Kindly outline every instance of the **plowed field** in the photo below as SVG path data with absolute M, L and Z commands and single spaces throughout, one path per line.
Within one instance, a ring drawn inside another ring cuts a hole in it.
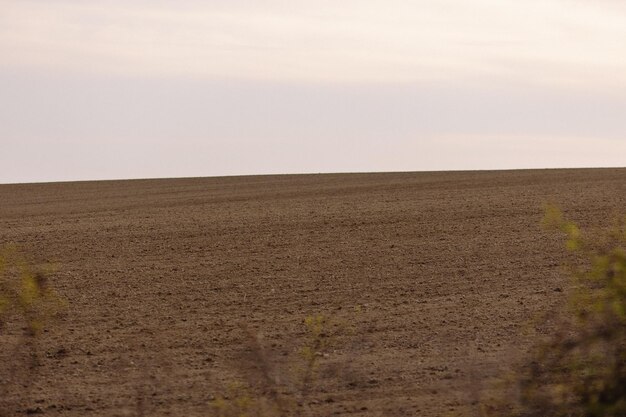
M 550 322 L 538 324 L 534 317 L 557 307 L 565 297 L 568 283 L 559 266 L 565 258 L 560 237 L 539 227 L 545 201 L 559 204 L 570 218 L 587 228 L 601 226 L 626 207 L 626 169 L 587 169 L 478 172 L 301 175 L 0 185 L 0 243 L 16 242 L 35 262 L 58 262 L 59 270 L 52 275 L 52 285 L 67 302 L 67 309 L 36 342 L 38 366 L 20 369 L 19 327 L 10 326 L 0 334 L 2 416 L 38 413 L 48 416 L 211 416 L 210 402 L 238 380 L 258 393 L 267 388 L 260 380 L 266 364 L 272 378 L 280 377 L 280 392 L 297 391 L 298 372 L 304 360 L 300 347 L 308 343 L 305 317 L 320 314 L 327 318 L 317 369 L 299 408 L 303 415 L 420 416 L 469 415 L 482 390 L 531 346 L 534 336 L 550 331 Z M 251 355 L 254 336 L 266 353 Z

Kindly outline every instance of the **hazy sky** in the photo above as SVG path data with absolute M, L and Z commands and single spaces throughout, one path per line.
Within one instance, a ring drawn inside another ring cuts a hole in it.
M 32 181 L 279 173 L 608 166 L 626 166 L 626 2 L 619 0 L 412 0 L 316 0 L 106 1 L 0 0 L 0 183 Z

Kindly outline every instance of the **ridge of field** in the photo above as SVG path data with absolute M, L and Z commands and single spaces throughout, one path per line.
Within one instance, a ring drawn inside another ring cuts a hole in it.
M 533 317 L 557 309 L 568 283 L 559 266 L 564 258 L 559 236 L 540 230 L 544 202 L 559 203 L 569 218 L 585 228 L 599 228 L 626 207 L 626 169 L 604 169 L 296 175 L 0 185 L 0 243 L 16 243 L 38 261 L 59 262 L 53 285 L 69 304 L 67 314 L 39 339 L 40 362 L 28 391 L 14 386 L 0 403 L 10 408 L 7 416 L 38 409 L 48 415 L 135 415 L 139 396 L 146 415 L 209 416 L 208 404 L 220 387 L 247 373 L 240 361 L 246 338 L 242 323 L 264 335 L 264 342 L 278 357 L 293 358 L 305 316 L 320 312 L 346 324 L 357 333 L 340 336 L 326 361 L 344 368 L 337 374 L 322 376 L 309 401 L 313 415 L 432 416 L 470 412 L 481 390 L 530 346 L 533 335 L 549 332 L 551 323 L 533 323 Z M 0 334 L 2 362 L 9 361 L 14 334 Z

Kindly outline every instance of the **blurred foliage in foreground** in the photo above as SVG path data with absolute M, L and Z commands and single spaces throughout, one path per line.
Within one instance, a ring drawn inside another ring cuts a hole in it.
M 0 415 L 20 410 L 28 414 L 42 411 L 40 407 L 23 408 L 25 401 L 32 396 L 32 388 L 37 377 L 38 357 L 38 337 L 52 319 L 65 309 L 65 304 L 51 288 L 49 277 L 53 269 L 51 265 L 36 266 L 31 262 L 14 246 L 7 245 L 0 248 L 0 355 L 3 359 L 0 363 Z
M 21 320 L 26 335 L 35 336 L 41 332 L 48 321 L 63 309 L 64 304 L 50 286 L 48 276 L 53 270 L 52 266 L 47 265 L 40 268 L 33 267 L 15 246 L 8 245 L 0 249 L 0 334 L 12 320 Z
M 250 333 L 249 347 L 250 353 L 250 359 L 257 372 L 256 383 L 247 387 L 243 384 L 230 384 L 225 395 L 220 396 L 213 401 L 212 415 L 219 417 L 294 417 L 307 416 L 310 412 L 308 404 L 312 390 L 319 382 L 319 374 L 320 362 L 327 357 L 330 342 L 337 333 L 343 329 L 335 323 L 331 325 L 329 317 L 321 315 L 313 315 L 305 318 L 304 323 L 306 334 L 304 345 L 300 347 L 295 363 L 289 363 L 287 369 L 279 369 L 275 366 L 256 335 Z M 256 396 L 250 389 L 252 385 L 256 386 L 258 392 Z
M 547 207 L 543 226 L 562 232 L 566 238 L 566 249 L 576 255 L 575 260 L 568 266 L 572 280 L 567 309 L 560 319 L 560 326 L 547 342 L 540 344 L 519 376 L 519 402 L 505 414 L 521 417 L 609 417 L 626 416 L 626 220 L 619 221 L 609 230 L 593 237 L 581 231 L 576 224 L 565 219 L 557 207 Z

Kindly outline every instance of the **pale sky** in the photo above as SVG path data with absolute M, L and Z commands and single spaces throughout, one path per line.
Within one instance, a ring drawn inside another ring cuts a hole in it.
M 626 2 L 615 0 L 412 0 L 226 1 L 144 0 L 0 1 L 0 183 L 40 181 L 318 172 L 403 171 L 552 167 L 626 166 Z

